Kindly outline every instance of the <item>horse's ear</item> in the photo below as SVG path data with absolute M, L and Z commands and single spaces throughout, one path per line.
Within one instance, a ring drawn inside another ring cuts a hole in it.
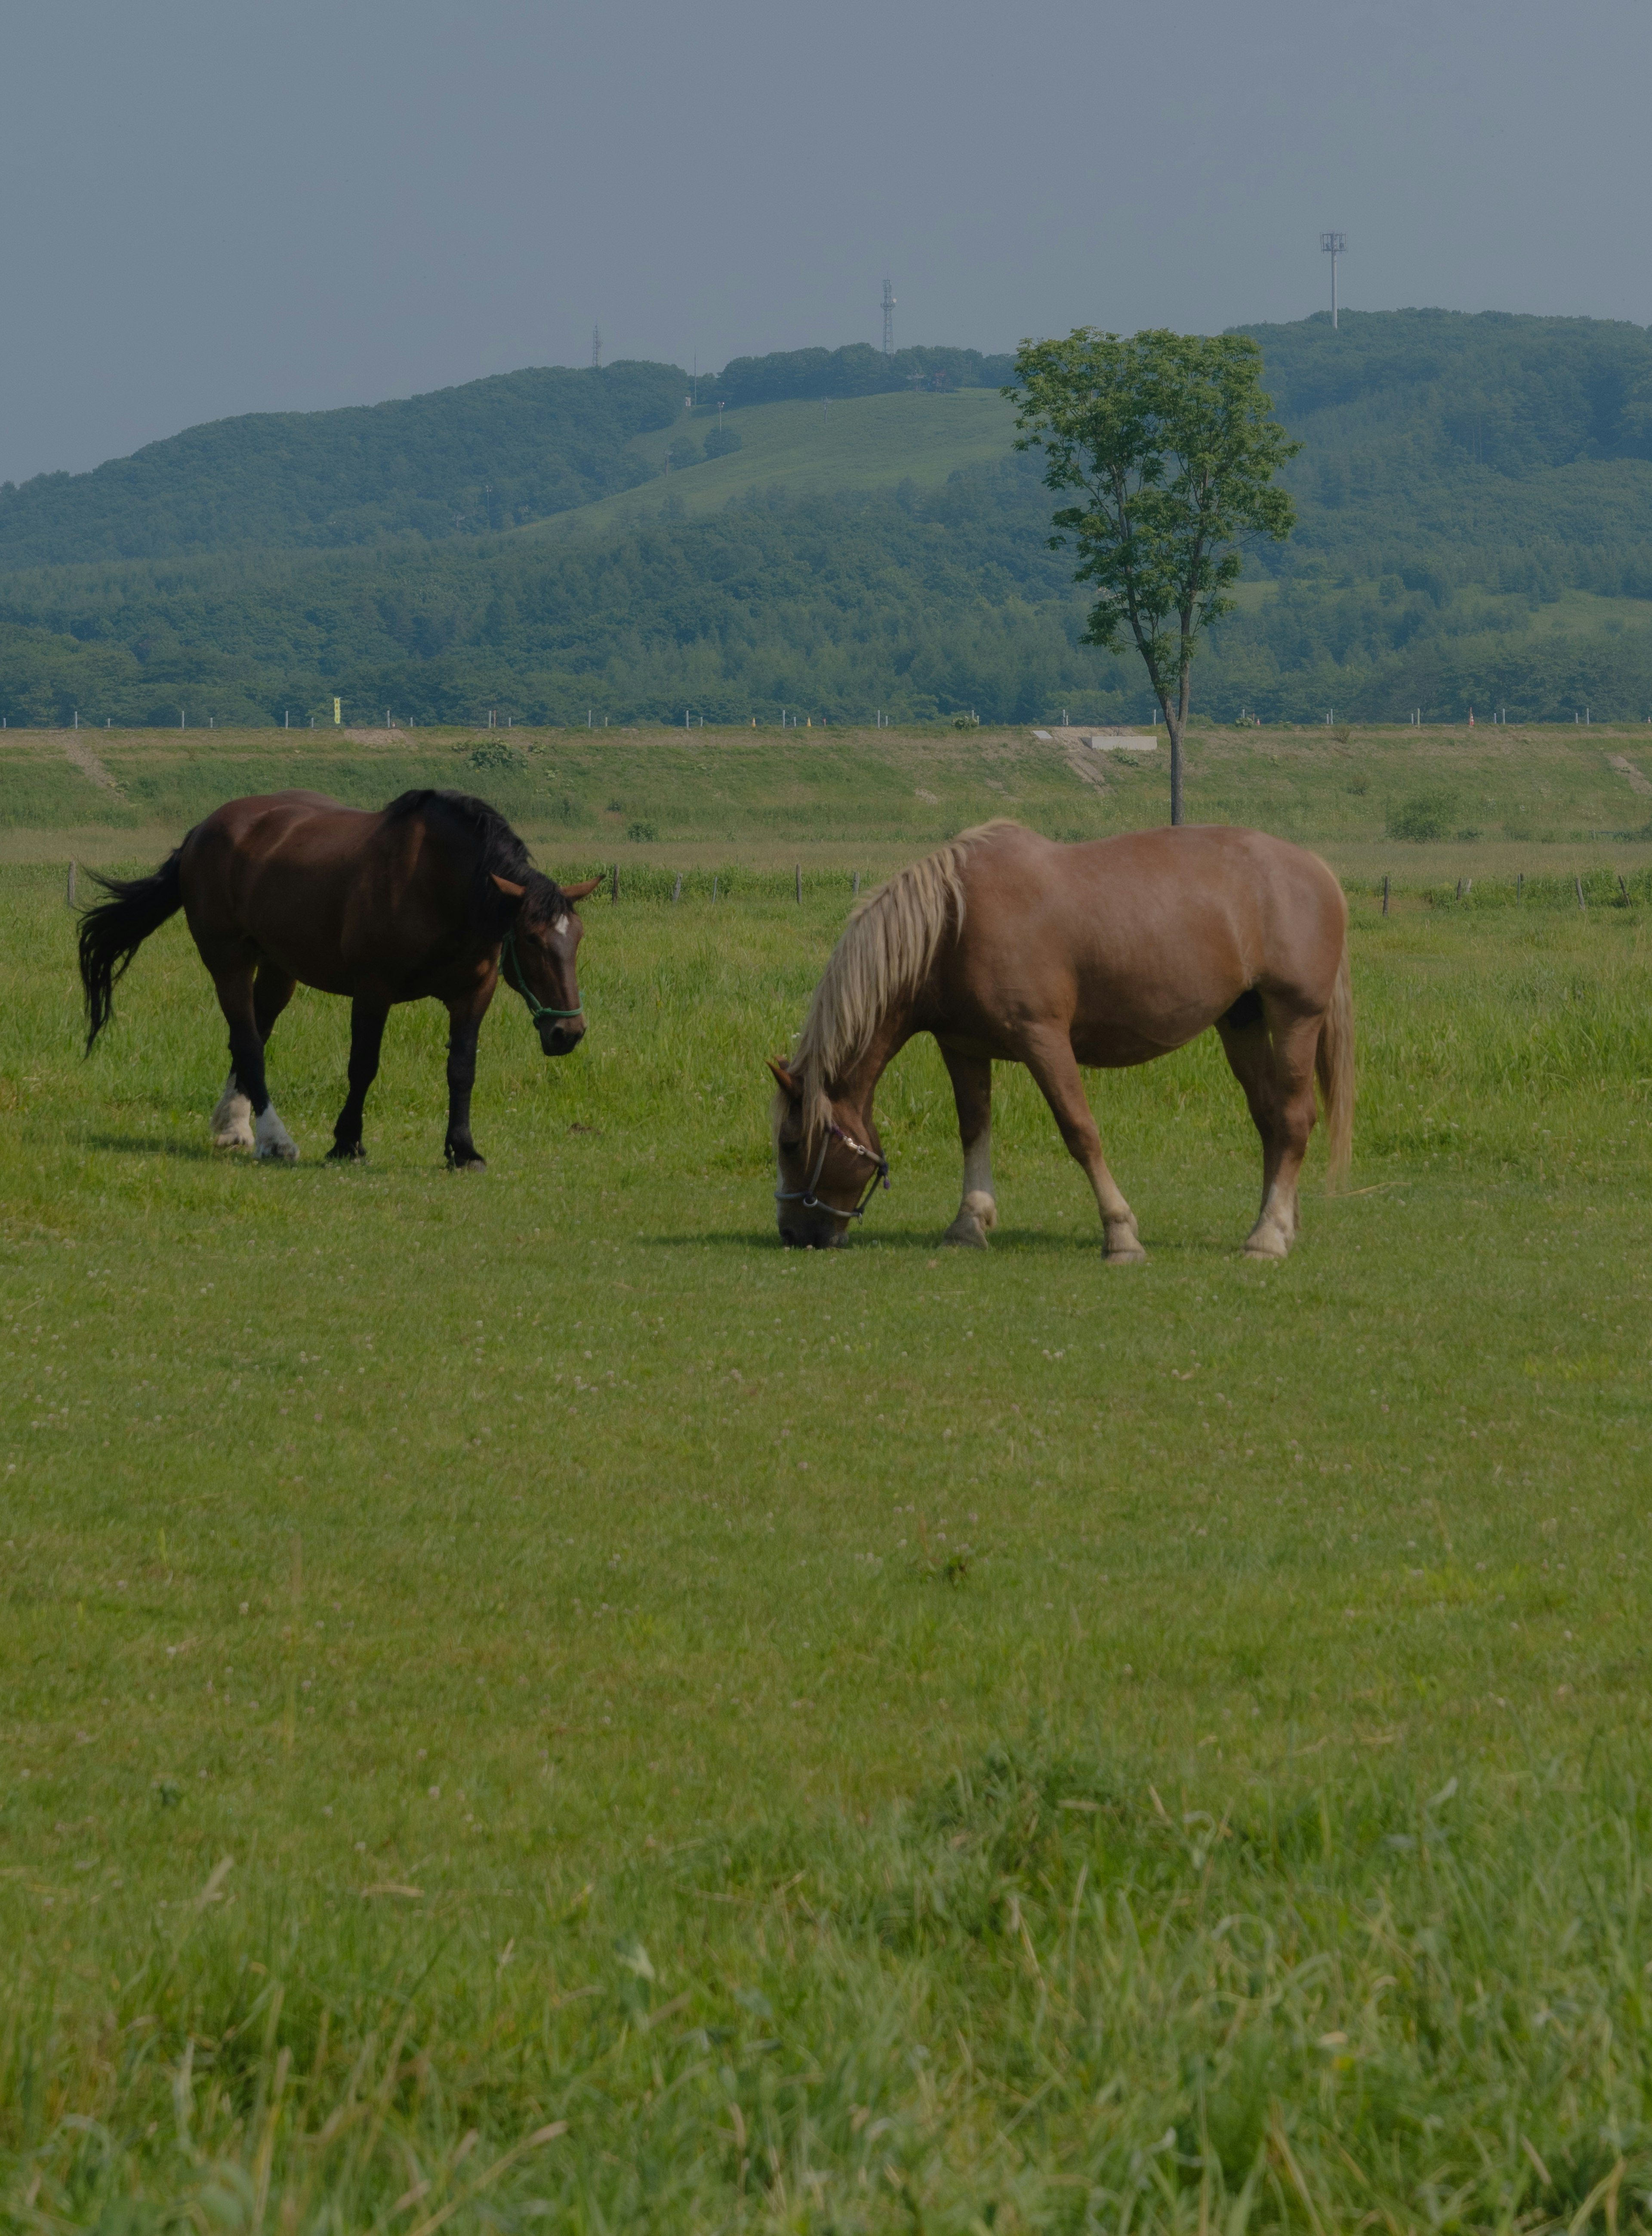
M 603 878 L 599 876 L 573 885 L 564 885 L 560 888 L 564 897 L 568 902 L 575 904 L 587 897 L 603 883 Z
M 492 873 L 492 881 L 502 895 L 513 901 L 521 902 L 526 888 L 521 885 L 513 882 L 496 873 Z
M 783 1061 L 770 1058 L 764 1060 L 777 1085 L 789 1099 L 795 1102 L 801 1100 L 803 1092 L 802 1082 Z

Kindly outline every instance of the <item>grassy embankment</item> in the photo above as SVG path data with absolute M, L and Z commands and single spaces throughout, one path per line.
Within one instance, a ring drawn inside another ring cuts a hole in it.
M 895 740 L 893 767 L 937 800 L 870 798 L 872 741 L 861 741 L 803 909 L 777 898 L 588 906 L 587 1046 L 548 1068 L 508 1003 L 486 1029 L 476 1129 L 493 1168 L 475 1183 L 442 1174 L 437 1016 L 395 1019 L 359 1171 L 321 1167 L 346 1049 L 344 1005 L 301 996 L 272 1049 L 279 1096 L 307 1161 L 274 1172 L 206 1149 L 222 1033 L 180 924 L 142 953 L 97 1056 L 81 1062 L 58 838 L 4 877 L 3 937 L 4 1729 L 0 1733 L 0 2193 L 17 2226 L 475 2226 L 875 2228 L 1640 2224 L 1652 2172 L 1644 2090 L 1648 1547 L 1648 965 L 1644 906 L 1354 909 L 1364 1083 L 1353 1194 L 1308 1202 L 1303 1245 L 1282 1270 L 1237 1260 L 1257 1178 L 1254 1138 L 1213 1044 L 1097 1087 L 1105 1138 L 1153 1257 L 1137 1274 L 1106 1273 L 1083 1189 L 1025 1079 L 1003 1079 L 997 1133 L 1004 1229 L 980 1258 L 937 1252 L 958 1174 L 945 1076 L 927 1049 L 901 1057 L 880 1102 L 896 1182 L 849 1252 L 797 1260 L 773 1246 L 761 1054 L 784 1044 L 843 913 L 842 871 L 886 811 L 914 838 L 1001 804 L 1032 819 L 1120 814 L 1144 771 L 1074 807 L 1024 740 Z M 547 741 L 556 783 L 592 788 L 581 859 L 615 852 L 602 816 L 646 818 L 738 868 L 796 852 L 813 738 L 715 740 Z M 1235 740 L 1258 811 L 1317 786 L 1334 857 L 1372 806 L 1322 740 Z M 1521 766 L 1557 803 L 1524 848 L 1580 865 L 1609 792 L 1565 740 Z M 252 760 L 148 767 L 182 820 Z M 350 748 L 370 798 L 423 773 L 424 742 Z M 743 753 L 745 809 L 707 799 Z M 626 858 L 669 866 L 667 836 Z
M 663 871 L 803 864 L 823 871 L 882 872 L 964 825 L 1006 813 L 1064 839 L 1104 835 L 1162 819 L 1168 804 L 1168 756 L 1063 753 L 1024 728 L 922 731 L 802 728 L 302 732 L 16 732 L 0 736 L 0 859 L 101 859 L 165 846 L 226 795 L 305 785 L 358 805 L 377 805 L 412 784 L 456 785 L 493 799 L 562 870 L 613 862 Z M 1187 749 L 1190 815 L 1253 824 L 1317 847 L 1351 880 L 1390 875 L 1404 885 L 1635 869 L 1652 860 L 1652 733 L 1642 728 L 1480 728 L 1200 729 Z M 1388 832 L 1418 810 L 1432 839 L 1394 838 Z

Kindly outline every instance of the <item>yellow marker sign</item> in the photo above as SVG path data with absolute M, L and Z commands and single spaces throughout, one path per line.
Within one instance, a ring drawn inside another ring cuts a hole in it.
M 340 698 L 335 697 L 333 702 L 333 720 L 335 727 L 340 726 L 342 718 L 342 702 Z

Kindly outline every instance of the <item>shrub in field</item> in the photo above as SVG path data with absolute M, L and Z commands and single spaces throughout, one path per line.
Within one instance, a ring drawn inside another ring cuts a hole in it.
M 1387 835 L 1393 838 L 1419 841 L 1434 840 L 1446 837 L 1452 828 L 1456 800 L 1448 791 L 1424 791 L 1390 805 L 1387 820 Z
M 504 740 L 490 740 L 476 745 L 467 756 L 468 766 L 475 770 L 507 773 L 521 773 L 528 766 L 528 756 L 521 748 Z

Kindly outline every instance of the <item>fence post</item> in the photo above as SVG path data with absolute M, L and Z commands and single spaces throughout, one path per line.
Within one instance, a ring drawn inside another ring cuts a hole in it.
M 682 873 L 677 873 L 672 898 L 673 903 L 680 902 L 682 888 Z
M 1464 896 L 1464 881 L 1460 877 L 1456 883 L 1455 898 L 1460 902 Z
M 719 876 L 714 872 L 713 887 L 711 898 L 714 904 L 718 897 Z
M 1575 886 L 1577 902 L 1580 911 L 1585 909 L 1585 901 L 1580 876 L 1575 876 Z
M 860 873 L 857 870 L 853 875 L 853 894 L 857 898 L 860 889 Z
M 1626 881 L 1621 871 L 1618 875 L 1618 882 L 1622 900 L 1626 906 L 1629 903 L 1629 897 Z
M 620 895 L 620 874 L 619 866 L 617 861 L 611 868 L 611 904 L 617 904 Z
M 68 865 L 66 899 L 67 904 L 71 909 L 75 907 L 76 900 L 76 864 L 72 857 Z
M 1517 902 L 1520 903 L 1523 899 L 1524 872 L 1517 874 Z
M 1382 904 L 1381 913 L 1385 917 L 1389 914 L 1390 879 L 1388 873 L 1385 873 L 1382 886 Z
M 801 904 L 802 895 L 801 887 L 801 866 L 799 863 L 795 868 L 795 899 L 797 904 Z

